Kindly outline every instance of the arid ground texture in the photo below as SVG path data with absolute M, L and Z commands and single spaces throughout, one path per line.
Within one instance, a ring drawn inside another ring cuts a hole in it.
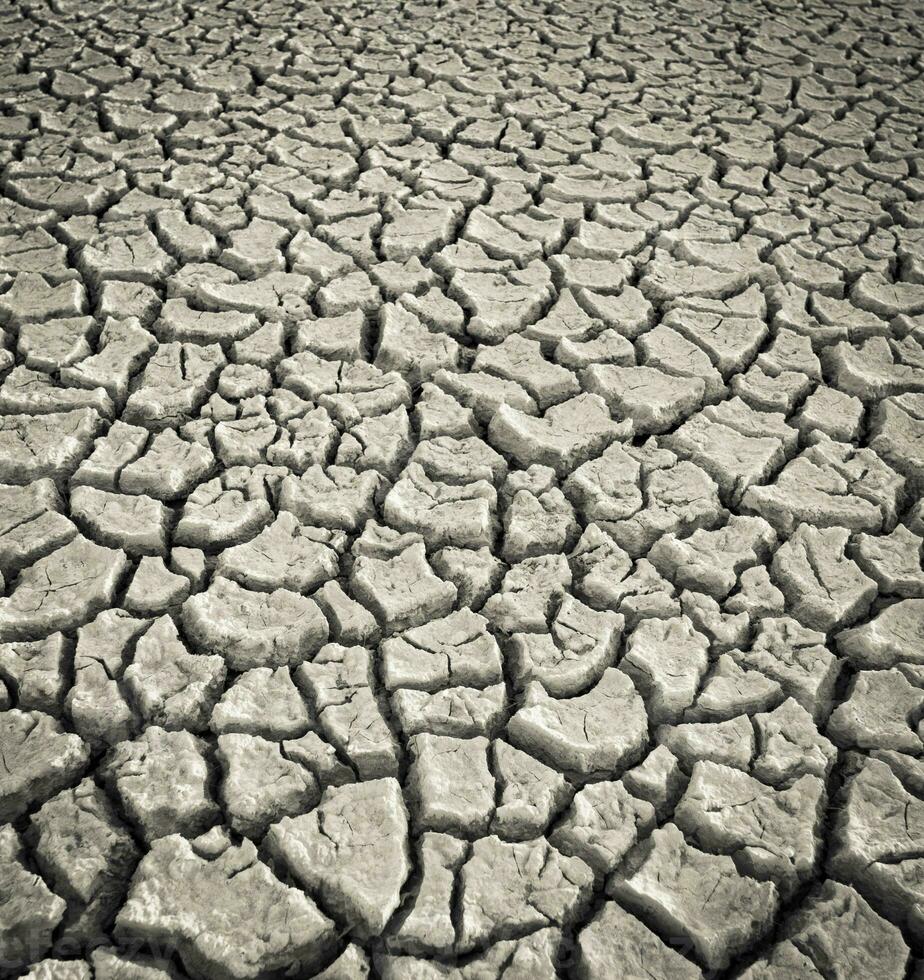
M 6 0 L 0 4 L 0 977 L 47 980 L 923 980 L 924 948 L 924 6 L 839 0 L 455 0 L 397 3 L 392 0 Z

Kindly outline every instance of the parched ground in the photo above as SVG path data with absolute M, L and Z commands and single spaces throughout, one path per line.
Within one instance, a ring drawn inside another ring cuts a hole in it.
M 406 2 L 5 0 L 0 18 L 0 975 L 45 980 L 688 980 L 907 980 L 924 977 L 924 35 L 924 7 L 911 3 L 603 0 Z

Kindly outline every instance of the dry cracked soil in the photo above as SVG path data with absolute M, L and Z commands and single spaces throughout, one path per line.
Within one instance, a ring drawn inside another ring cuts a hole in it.
M 694 980 L 910 980 L 924 976 L 924 8 L 914 3 L 811 0 L 513 0 L 258 0 L 5 0 L 0 18 L 0 976 L 46 980 Z

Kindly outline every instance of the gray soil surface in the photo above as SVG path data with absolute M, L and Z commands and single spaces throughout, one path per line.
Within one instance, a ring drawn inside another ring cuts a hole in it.
M 0 976 L 36 980 L 913 980 L 924 973 L 924 7 L 904 2 L 409 0 L 8 0 L 0 5 Z

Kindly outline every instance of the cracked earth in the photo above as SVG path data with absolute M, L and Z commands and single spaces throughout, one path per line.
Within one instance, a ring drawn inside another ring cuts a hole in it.
M 924 92 L 921 8 L 898 2 L 530 2 L 98 2 L 8 0 L 0 19 L 0 975 L 38 980 L 569 980 L 835 980 L 924 978 Z

